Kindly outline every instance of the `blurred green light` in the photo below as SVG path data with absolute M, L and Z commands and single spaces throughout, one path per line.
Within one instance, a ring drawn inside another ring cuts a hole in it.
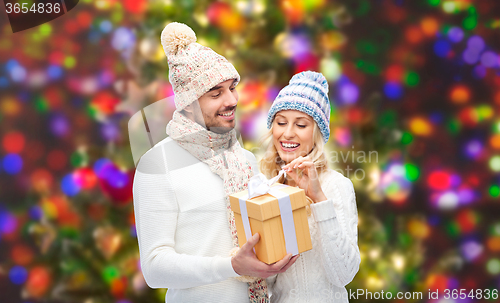
M 495 258 L 494 259 L 490 259 L 487 263 L 486 267 L 488 272 L 493 275 L 498 275 L 500 272 L 500 260 Z
M 412 240 L 411 236 L 407 233 L 403 233 L 399 235 L 399 242 L 400 242 L 402 246 L 407 247 L 411 244 Z
M 354 16 L 360 16 L 364 15 L 369 12 L 370 8 L 371 8 L 370 1 L 368 0 L 363 0 L 355 2 L 356 4 L 357 9 L 352 12 Z
M 413 87 L 418 85 L 419 83 L 419 76 L 417 73 L 413 72 L 408 72 L 405 76 L 405 82 L 408 86 Z
M 359 52 L 363 54 L 374 54 L 378 53 L 378 47 L 373 43 L 369 41 L 365 40 L 361 40 L 356 43 L 356 47 Z
M 70 163 L 75 167 L 81 167 L 87 165 L 88 161 L 88 157 L 86 154 L 76 151 L 70 157 Z
M 441 0 L 429 0 L 427 1 L 429 5 L 434 6 L 438 6 L 440 4 Z
M 401 143 L 405 145 L 407 145 L 413 142 L 413 135 L 409 132 L 407 132 L 405 131 L 402 136 L 401 139 Z
M 447 227 L 445 228 L 447 232 L 450 236 L 455 237 L 459 235 L 460 231 L 460 229 L 457 223 L 455 222 L 451 222 L 445 226 Z
M 500 222 L 498 222 L 491 226 L 490 233 L 495 236 L 500 236 Z
M 473 30 L 477 25 L 477 17 L 475 16 L 469 16 L 465 18 L 463 22 L 463 28 L 467 30 Z
M 500 170 L 500 156 L 494 156 L 490 159 L 489 164 L 489 165 L 492 171 L 499 172 Z
M 47 23 L 43 23 L 45 24 L 40 25 L 39 32 L 43 35 L 45 36 L 50 35 L 51 31 L 52 31 L 52 27 Z
M 489 118 L 493 116 L 494 112 L 492 108 L 489 105 L 483 104 L 476 108 L 476 111 L 479 117 L 479 121 L 481 121 Z
M 341 75 L 341 68 L 338 62 L 335 60 L 331 58 L 326 58 L 321 61 L 320 66 L 321 73 L 323 74 L 328 81 L 334 81 L 338 80 Z
M 406 179 L 413 182 L 417 180 L 420 174 L 418 167 L 412 164 L 408 163 L 406 164 L 405 165 Z
M 457 119 L 451 119 L 447 124 L 447 128 L 449 132 L 453 134 L 457 134 L 459 133 L 461 128 L 461 124 L 459 120 Z
M 496 121 L 496 122 L 492 124 L 493 128 L 493 132 L 496 133 L 500 133 L 500 120 Z
M 76 64 L 76 60 L 75 58 L 71 56 L 67 56 L 64 60 L 64 66 L 69 69 L 73 68 Z
M 107 283 L 111 283 L 111 281 L 119 277 L 119 272 L 117 268 L 113 266 L 109 266 L 105 268 L 102 274 L 103 278 Z
M 456 3 L 453 1 L 445 1 L 447 2 L 443 2 L 442 6 L 444 11 L 447 13 L 456 13 L 458 10 Z
M 380 67 L 377 65 L 373 63 L 363 60 L 358 60 L 356 63 L 356 67 L 360 69 L 362 71 L 368 74 L 377 75 L 381 74 L 380 73 Z
M 496 185 L 492 185 L 489 189 L 489 194 L 493 197 L 498 197 L 500 194 L 500 187 Z
M 378 124 L 381 126 L 387 126 L 392 127 L 390 126 L 395 126 L 396 122 L 396 112 L 393 110 L 388 110 L 384 112 L 378 117 Z
M 47 112 L 48 110 L 48 105 L 47 101 L 43 97 L 39 96 L 35 98 L 34 106 L 36 111 L 41 112 Z

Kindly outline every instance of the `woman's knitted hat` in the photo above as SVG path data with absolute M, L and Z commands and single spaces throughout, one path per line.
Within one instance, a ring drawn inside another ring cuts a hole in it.
M 227 80 L 234 79 L 239 82 L 241 78 L 234 67 L 228 60 L 211 49 L 196 43 L 196 36 L 193 30 L 188 26 L 182 23 L 172 22 L 165 27 L 161 34 L 161 43 L 168 60 L 169 70 L 169 80 L 173 88 L 175 96 L 174 100 L 177 109 L 180 110 L 199 98 L 204 94 L 217 85 Z
M 313 118 L 321 131 L 325 143 L 328 141 L 330 133 L 329 122 L 330 124 L 330 104 L 328 96 L 328 83 L 324 76 L 320 73 L 310 71 L 306 71 L 297 74 L 292 77 L 288 85 L 281 90 L 273 103 L 269 111 L 267 121 L 267 128 L 270 129 L 276 113 L 283 110 L 296 110 L 304 112 Z

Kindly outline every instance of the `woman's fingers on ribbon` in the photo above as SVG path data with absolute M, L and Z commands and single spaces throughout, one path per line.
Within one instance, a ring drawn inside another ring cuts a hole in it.
M 301 156 L 291 161 L 289 164 L 285 165 L 285 169 L 286 168 L 290 170 L 294 169 L 300 166 L 303 162 L 307 161 L 311 161 L 312 160 L 308 157 L 310 156 L 304 157 Z

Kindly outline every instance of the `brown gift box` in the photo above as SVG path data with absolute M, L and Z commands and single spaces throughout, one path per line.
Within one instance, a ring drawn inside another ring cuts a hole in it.
M 258 259 L 264 263 L 271 264 L 282 259 L 287 253 L 278 199 L 270 194 L 266 194 L 246 200 L 247 213 L 252 234 L 259 233 L 260 237 L 259 241 L 255 246 L 255 251 Z M 296 187 L 286 186 L 281 188 L 277 189 L 289 195 L 292 210 L 298 249 L 299 253 L 312 249 L 312 245 L 308 222 L 306 207 L 308 203 L 304 190 Z M 234 212 L 239 244 L 240 247 L 244 245 L 247 240 L 241 214 L 239 198 L 248 195 L 248 190 L 229 195 L 232 211 Z M 279 184 L 275 184 L 272 188 Z

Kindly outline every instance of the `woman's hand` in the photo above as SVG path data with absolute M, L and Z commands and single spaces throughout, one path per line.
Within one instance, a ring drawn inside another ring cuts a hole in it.
M 298 187 L 304 190 L 306 195 L 312 199 L 314 203 L 322 201 L 327 200 L 327 199 L 323 192 L 319 181 L 318 174 L 317 170 L 309 156 L 304 157 L 300 157 L 295 159 L 288 164 L 283 167 L 288 175 L 292 178 Z M 302 170 L 302 176 L 299 177 L 296 168 Z

